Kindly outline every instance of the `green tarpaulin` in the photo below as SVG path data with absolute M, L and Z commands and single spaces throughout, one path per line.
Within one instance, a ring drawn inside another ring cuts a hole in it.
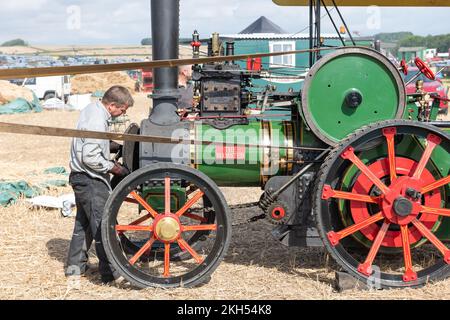
M 30 186 L 27 182 L 23 181 L 19 181 L 17 182 L 0 182 L 0 206 L 6 206 L 12 204 L 21 196 L 23 196 L 27 198 L 31 198 L 40 194 L 40 189 L 35 187 Z
M 37 112 L 41 112 L 42 108 L 40 104 L 39 99 L 33 94 L 34 98 L 32 102 L 30 102 L 22 98 L 18 98 L 6 104 L 2 105 L 0 105 L 0 114 L 13 114 L 20 113 Z
M 8 181 L 0 181 L 0 205 L 5 207 L 9 205 L 13 204 L 21 197 L 30 198 L 35 197 L 41 194 L 43 189 L 47 189 L 51 187 L 63 187 L 68 185 L 68 182 L 65 180 L 49 180 L 42 183 L 37 186 L 32 186 L 25 181 L 10 182 Z
M 39 183 L 39 187 L 45 188 L 56 187 L 64 187 L 68 185 L 68 182 L 65 180 L 47 180 L 40 184 Z
M 44 174 L 62 174 L 66 175 L 67 173 L 66 169 L 63 167 L 52 167 L 44 170 Z

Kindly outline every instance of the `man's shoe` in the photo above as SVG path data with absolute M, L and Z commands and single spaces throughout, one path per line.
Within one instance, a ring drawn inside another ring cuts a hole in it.
M 107 284 L 112 282 L 116 280 L 115 279 L 113 275 L 101 275 L 101 281 L 103 284 Z
M 79 276 L 83 277 L 90 274 L 97 273 L 95 272 L 99 269 L 89 264 L 87 264 L 84 268 L 84 270 L 78 266 L 75 265 L 69 266 L 66 268 L 65 269 L 65 276 L 68 277 L 75 276 Z

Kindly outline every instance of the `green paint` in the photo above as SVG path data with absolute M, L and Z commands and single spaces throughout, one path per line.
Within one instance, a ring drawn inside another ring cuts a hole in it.
M 315 75 L 307 94 L 310 114 L 314 123 L 324 135 L 337 143 L 351 133 L 365 125 L 383 120 L 394 119 L 398 111 L 399 99 L 399 91 L 395 79 L 385 65 L 376 59 L 369 56 L 358 54 L 347 54 L 335 58 L 329 61 L 320 68 Z M 350 107 L 345 103 L 346 92 L 353 89 L 357 90 L 363 95 L 363 100 L 360 106 L 356 108 Z M 352 78 L 347 75 L 352 72 Z
M 153 209 L 159 213 L 164 213 L 165 207 L 164 186 L 158 186 L 150 187 L 146 186 L 148 187 L 144 187 L 141 196 Z M 186 201 L 186 190 L 178 185 L 173 185 L 171 188 L 171 212 L 175 212 L 183 206 Z M 144 208 L 139 204 L 139 210 L 144 210 Z
M 251 147 L 237 147 L 235 152 L 230 145 L 225 157 L 215 153 L 223 148 L 215 145 L 204 146 L 198 145 L 196 148 L 196 156 L 195 162 L 197 169 L 205 173 L 219 185 L 224 186 L 261 186 L 261 167 L 263 162 L 264 156 L 263 148 Z M 217 142 L 222 142 L 226 145 L 239 144 L 261 145 L 263 142 L 262 121 L 253 120 L 247 125 L 236 125 L 224 130 L 219 130 L 207 125 L 201 125 L 197 127 L 196 134 L 196 139 Z M 272 121 L 267 123 L 271 128 L 272 139 L 268 143 L 274 146 L 288 146 L 284 125 L 284 121 Z M 286 158 L 287 152 L 285 149 L 271 149 L 274 161 L 265 175 L 271 176 L 282 175 L 286 173 L 281 168 L 277 159 Z

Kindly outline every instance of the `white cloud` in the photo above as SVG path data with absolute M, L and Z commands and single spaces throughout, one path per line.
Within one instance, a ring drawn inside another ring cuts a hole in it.
M 20 12 L 36 10 L 40 9 L 45 7 L 48 1 L 49 0 L 21 0 L 19 1 L 2 1 L 1 5 L 1 9 L 2 13 L 5 13 L 9 11 Z
M 0 42 L 16 37 L 22 38 L 33 44 L 90 44 L 100 41 L 115 44 L 138 44 L 141 39 L 150 35 L 151 28 L 149 0 L 35 0 L 22 0 L 18 1 L 3 1 L 0 13 Z M 261 16 L 266 16 L 288 32 L 294 33 L 308 26 L 308 9 L 304 7 L 278 7 L 270 0 L 181 0 L 180 35 L 187 38 L 196 28 L 204 38 L 213 32 L 228 33 L 237 33 Z M 370 17 L 366 8 L 341 8 L 351 30 L 359 31 L 363 36 L 381 32 L 410 31 L 422 35 L 448 33 L 448 18 L 450 14 L 450 8 L 381 8 L 380 30 L 372 30 L 367 27 L 367 21 Z M 68 30 L 67 25 L 67 8 L 73 5 L 80 6 L 81 18 L 80 30 Z M 323 23 L 323 32 L 333 32 L 332 26 L 325 17 Z M 338 18 L 337 14 L 333 11 L 333 17 Z

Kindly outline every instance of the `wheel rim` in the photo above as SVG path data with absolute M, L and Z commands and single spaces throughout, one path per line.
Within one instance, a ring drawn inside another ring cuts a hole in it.
M 196 285 L 215 269 L 225 253 L 229 243 L 230 231 L 227 206 L 220 192 L 207 177 L 190 168 L 171 164 L 159 165 L 142 168 L 129 176 L 116 187 L 105 208 L 107 216 L 104 223 L 105 250 L 113 264 L 126 279 L 140 287 L 172 287 Z M 142 196 L 147 186 L 162 187 L 162 211 L 148 203 L 157 195 Z M 195 186 L 195 190 L 182 203 L 176 204 L 173 188 L 179 188 Z M 190 211 L 197 211 L 208 204 L 207 210 L 214 212 L 206 218 Z M 132 215 L 133 207 L 143 209 L 143 214 L 137 217 Z M 124 238 L 127 243 L 133 246 L 124 247 Z
M 438 176 L 432 174 L 431 156 L 438 148 L 447 154 L 450 150 L 448 137 L 435 129 L 421 125 L 408 125 L 403 120 L 390 126 L 370 131 L 364 136 L 356 138 L 342 149 L 332 162 L 331 168 L 319 185 L 318 196 L 319 205 L 318 216 L 319 226 L 327 246 L 339 264 L 356 276 L 367 278 L 373 274 L 375 265 L 379 268 L 377 275 L 384 286 L 398 287 L 420 285 L 431 279 L 446 275 L 449 270 L 450 258 L 450 249 L 432 233 L 439 226 L 442 219 L 450 216 L 450 211 L 443 202 L 446 198 L 447 190 L 450 179 L 448 175 L 448 163 L 444 175 Z M 399 156 L 396 152 L 396 139 L 400 136 L 422 141 L 423 149 L 419 158 L 415 160 Z M 358 156 L 363 145 L 381 137 L 384 139 L 385 156 L 366 165 Z M 359 174 L 350 190 L 340 190 L 339 175 L 350 167 L 357 167 Z M 390 266 L 383 265 L 380 253 L 381 248 L 401 248 L 397 261 Z M 365 238 L 370 244 L 366 250 L 352 250 L 348 240 L 356 235 Z M 347 202 L 353 223 L 346 225 L 337 219 L 339 206 Z M 424 250 L 423 256 L 440 255 L 435 261 L 415 261 L 413 254 L 417 256 Z M 374 186 L 378 192 L 373 195 Z M 397 262 L 402 259 L 401 267 Z M 372 206 L 377 210 L 368 210 Z

